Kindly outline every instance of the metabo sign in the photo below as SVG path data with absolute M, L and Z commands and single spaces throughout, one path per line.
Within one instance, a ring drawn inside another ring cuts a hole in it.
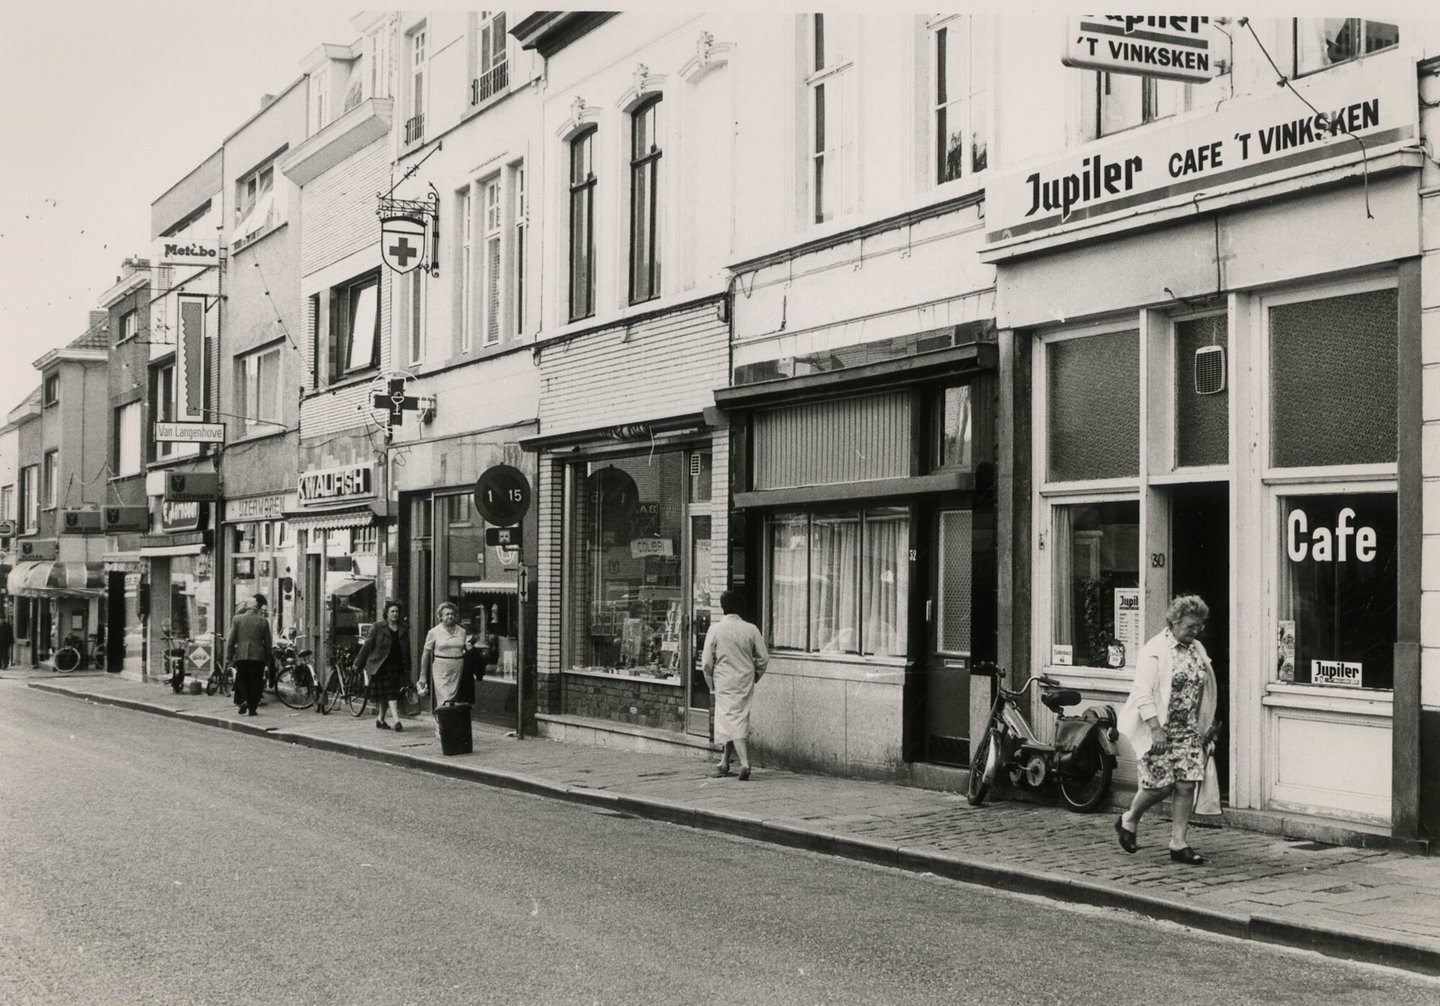
M 1210 52 L 1211 31 L 1208 17 L 1126 15 L 1092 15 L 1070 18 L 1062 64 L 1071 67 L 1202 83 L 1212 78 L 1216 71 Z
M 162 265 L 209 266 L 218 265 L 219 259 L 218 241 L 214 238 L 206 239 L 184 238 L 186 239 L 161 239 L 160 261 Z

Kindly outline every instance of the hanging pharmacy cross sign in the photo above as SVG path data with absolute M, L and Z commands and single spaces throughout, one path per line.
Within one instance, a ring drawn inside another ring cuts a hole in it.
M 409 216 L 392 216 L 382 219 L 382 241 L 381 245 L 382 259 L 389 268 L 398 273 L 405 274 L 417 269 L 424 259 L 427 225 L 425 220 Z
M 389 380 L 387 390 L 375 394 L 373 398 L 373 408 L 385 410 L 387 415 L 386 425 L 388 429 L 403 424 L 404 412 L 419 409 L 419 398 L 405 394 L 405 379 L 396 377 Z
M 1062 57 L 1062 65 L 1111 73 L 1147 76 L 1187 82 L 1206 82 L 1216 75 L 1218 68 L 1211 52 L 1212 30 L 1209 17 L 1185 16 L 1122 15 L 1088 15 L 1068 18 L 1066 42 Z

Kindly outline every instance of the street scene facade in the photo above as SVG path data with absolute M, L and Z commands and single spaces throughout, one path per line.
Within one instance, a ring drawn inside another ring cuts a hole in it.
M 390 602 L 401 604 L 412 679 L 444 602 L 486 655 L 471 715 L 519 733 L 630 751 L 711 757 L 716 707 L 701 660 L 724 591 L 738 590 L 770 653 L 750 714 L 750 753 L 759 766 L 964 792 L 991 713 L 992 691 L 1044 674 L 1089 704 L 1121 706 L 1176 594 L 1204 597 L 1221 726 L 1215 760 L 1227 822 L 1266 833 L 1348 835 L 1422 845 L 1440 838 L 1440 160 L 1440 21 L 1295 18 L 729 12 L 725 9 L 624 12 L 402 10 L 357 14 L 351 39 L 326 40 L 166 192 L 134 194 L 151 208 L 150 249 L 130 258 L 66 344 L 35 359 L 35 392 L 8 407 L 0 433 L 0 526 L 13 663 L 38 668 L 74 661 L 140 683 L 211 675 L 238 607 L 260 594 L 274 633 L 312 651 L 317 668 L 348 666 Z M 1115 806 L 1141 778 L 1133 750 L 1120 744 Z M 1053 739 L 1056 712 L 1027 694 L 1029 729 Z

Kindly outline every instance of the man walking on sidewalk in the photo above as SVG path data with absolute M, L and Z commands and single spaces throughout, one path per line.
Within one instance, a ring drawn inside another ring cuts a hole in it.
M 264 604 L 264 596 L 256 595 L 233 621 L 230 637 L 227 643 L 225 660 L 236 667 L 235 696 L 241 715 L 256 716 L 264 682 L 264 670 L 271 663 L 273 642 L 269 621 L 258 611 Z
M 756 684 L 768 664 L 768 651 L 759 629 L 741 618 L 742 597 L 738 591 L 728 590 L 721 594 L 720 602 L 724 617 L 707 631 L 703 652 L 702 671 L 715 700 L 714 734 L 716 740 L 724 744 L 721 760 L 715 771 L 716 776 L 728 776 L 732 750 L 741 762 L 740 781 L 748 780 L 751 772 L 747 741 L 750 705 Z

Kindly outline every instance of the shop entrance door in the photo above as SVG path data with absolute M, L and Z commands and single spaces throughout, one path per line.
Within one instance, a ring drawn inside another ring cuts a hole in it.
M 1170 488 L 1170 595 L 1196 594 L 1204 599 L 1210 610 L 1208 625 L 1199 637 L 1212 661 L 1217 681 L 1217 716 L 1228 725 L 1216 751 L 1216 762 L 1223 795 L 1228 797 L 1229 755 L 1230 632 L 1228 622 L 1229 590 L 1229 534 L 1228 485 L 1224 483 L 1206 483 Z
M 943 509 L 935 512 L 927 530 L 932 544 L 928 551 L 934 558 L 929 574 L 931 589 L 926 604 L 927 650 L 925 673 L 924 757 L 928 762 L 963 766 L 970 764 L 970 666 L 972 658 L 974 577 L 972 560 L 975 532 L 975 513 L 967 509 Z
M 691 516 L 689 529 L 690 543 L 686 575 L 688 604 L 683 616 L 683 623 L 690 628 L 684 633 L 685 645 L 680 655 L 681 666 L 688 669 L 685 729 L 687 734 L 709 737 L 711 696 L 702 671 L 703 645 L 710 623 L 712 603 L 718 609 L 719 599 L 711 596 L 711 516 Z

